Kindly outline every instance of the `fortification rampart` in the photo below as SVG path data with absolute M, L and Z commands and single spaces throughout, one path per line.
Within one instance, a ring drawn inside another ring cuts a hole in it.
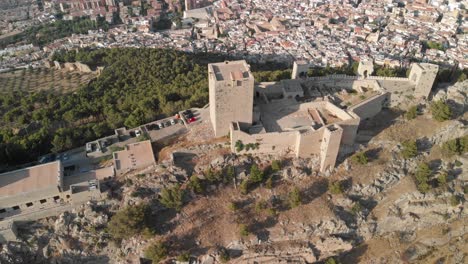
M 372 96 L 356 105 L 351 107 L 349 110 L 353 112 L 357 115 L 362 119 L 367 119 L 372 117 L 379 113 L 382 109 L 385 104 L 389 101 L 390 93 L 382 93 L 384 94 L 379 94 Z
M 299 133 L 298 131 L 280 132 L 267 133 L 255 134 L 249 134 L 240 130 L 234 127 L 237 126 L 238 128 L 238 123 L 232 123 L 230 129 L 231 131 L 230 135 L 231 139 L 231 151 L 237 153 L 265 153 L 269 154 L 282 155 L 291 154 L 295 152 L 295 146 L 297 137 Z M 240 141 L 244 146 L 243 150 L 241 152 L 237 152 L 236 147 L 236 142 Z M 252 144 L 258 146 L 254 149 L 250 148 L 247 152 L 245 148 L 246 144 Z

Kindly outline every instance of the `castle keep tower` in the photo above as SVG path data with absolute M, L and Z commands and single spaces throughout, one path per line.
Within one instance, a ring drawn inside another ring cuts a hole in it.
M 239 61 L 228 61 L 220 63 L 208 64 L 209 82 L 209 93 L 210 115 L 214 131 L 216 137 L 220 137 L 228 135 L 231 122 L 239 122 L 241 128 L 248 127 L 252 124 L 253 114 L 254 78 L 250 71 L 250 67 L 244 59 Z
M 309 69 L 309 65 L 307 62 L 303 61 L 294 61 L 293 65 L 293 69 L 291 79 L 298 79 L 303 77 L 307 77 L 307 74 Z
M 410 81 L 414 82 L 416 86 L 415 87 L 415 97 L 428 97 L 430 93 L 436 77 L 438 72 L 439 66 L 434 64 L 426 63 L 414 63 L 411 65 L 411 69 L 409 77 Z
M 374 71 L 374 66 L 372 61 L 367 60 L 363 60 L 359 62 L 358 68 L 357 70 L 358 76 L 365 78 L 369 77 Z

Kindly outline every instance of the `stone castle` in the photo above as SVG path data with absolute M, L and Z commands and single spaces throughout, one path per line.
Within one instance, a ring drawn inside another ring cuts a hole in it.
M 208 64 L 209 80 L 209 101 L 211 120 L 216 138 L 229 135 L 232 153 L 262 153 L 276 155 L 288 155 L 304 158 L 319 158 L 319 172 L 327 172 L 334 168 L 339 153 L 352 151 L 356 138 L 359 125 L 362 120 L 371 118 L 380 112 L 383 107 L 399 105 L 409 98 L 427 98 L 431 90 L 438 71 L 438 65 L 423 63 L 413 64 L 408 78 L 381 77 L 371 76 L 374 70 L 372 61 L 364 61 L 359 64 L 357 76 L 336 75 L 306 78 L 309 65 L 305 62 L 295 62 L 291 79 L 278 82 L 255 84 L 254 78 L 245 60 Z

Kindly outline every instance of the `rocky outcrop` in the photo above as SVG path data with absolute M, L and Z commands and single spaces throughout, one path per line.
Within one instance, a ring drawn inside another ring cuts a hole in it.
M 446 100 L 449 105 L 456 116 L 464 114 L 468 109 L 468 98 L 467 94 L 468 84 L 468 80 L 463 82 L 459 82 L 447 88 L 443 89 L 437 91 L 433 97 L 433 100 Z

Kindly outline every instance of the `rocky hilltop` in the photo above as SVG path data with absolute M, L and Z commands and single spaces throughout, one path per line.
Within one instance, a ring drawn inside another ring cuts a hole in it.
M 435 93 L 433 100 L 446 100 L 451 107 L 453 119 L 441 122 L 434 120 L 429 102 L 419 102 L 418 115 L 413 118 L 395 110 L 387 110 L 362 125 L 355 155 L 342 157 L 339 166 L 329 175 L 318 174 L 318 160 L 267 156 L 236 155 L 229 152 L 226 139 L 211 140 L 205 124 L 159 152 L 159 162 L 156 166 L 124 175 L 107 184 L 107 200 L 90 203 L 78 209 L 32 223 L 26 223 L 19 226 L 21 241 L 4 244 L 0 253 L 0 263 L 147 263 L 160 261 L 164 263 L 362 263 L 466 263 L 468 259 L 468 217 L 467 212 L 468 170 L 467 141 L 467 81 Z M 145 219 L 127 219 L 139 215 Z M 143 205 L 142 213 L 135 211 Z M 458 144 L 454 150 L 449 144 Z

